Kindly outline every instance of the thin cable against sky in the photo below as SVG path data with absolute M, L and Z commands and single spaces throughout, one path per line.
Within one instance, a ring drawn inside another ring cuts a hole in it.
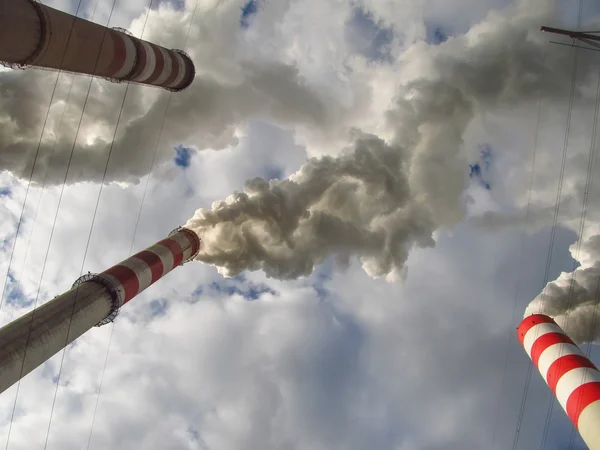
M 10 272 L 10 266 L 13 256 L 19 231 L 24 215 L 25 207 L 30 190 L 33 173 L 41 147 L 41 143 L 48 119 L 51 107 L 55 94 L 61 72 L 59 70 L 57 74 L 48 108 L 42 128 L 42 130 L 29 177 L 28 181 L 26 194 L 21 211 L 21 215 L 19 221 L 9 261 L 9 266 L 7 270 L 7 279 L 0 303 L 0 308 L 6 291 L 6 286 L 8 282 L 8 276 Z M 7 437 L 6 445 L 6 449 L 8 449 L 17 402 L 20 385 L 20 380 L 18 381 L 16 390 Z M 50 245 L 49 241 L 46 255 L 36 297 L 33 308 L 35 309 L 38 300 L 45 266 Z M 79 0 L 75 16 L 78 16 L 83 0 Z M 62 66 L 66 55 L 67 46 L 66 46 L 62 56 L 60 65 Z M 72 25 L 66 42 L 70 42 L 74 26 Z M 33 322 L 34 314 L 32 314 L 28 336 L 28 341 L 31 331 L 31 327 Z M 24 363 L 25 355 L 21 369 L 22 373 Z M 64 190 L 64 181 L 63 188 Z
M 69 169 L 72 161 L 77 140 L 80 130 L 92 84 L 96 80 L 92 77 L 88 86 L 80 117 L 77 125 L 75 137 L 72 147 L 65 174 L 61 187 L 58 204 L 51 228 L 50 237 L 43 263 L 40 281 L 34 303 L 33 307 L 33 311 L 29 325 L 29 329 L 27 337 L 23 359 L 21 366 L 21 372 L 18 383 L 10 422 L 6 448 L 8 448 L 10 441 L 10 435 L 14 418 L 25 360 L 27 352 L 27 345 L 29 341 L 35 316 L 36 309 L 39 298 L 42 283 L 47 263 L 51 243 L 55 228 L 58 215 L 62 201 L 67 178 L 69 173 Z M 112 6 L 107 23 L 109 24 L 116 4 L 116 0 L 114 0 Z M 96 58 L 94 69 L 96 68 L 101 54 L 99 52 Z M 66 53 L 66 47 L 61 62 L 61 66 Z M 48 440 L 47 434 L 44 448 L 46 448 Z M 108 30 L 106 27 L 104 30 L 104 37 Z M 70 37 L 74 26 L 70 30 Z M 51 408 L 54 409 L 54 400 Z M 51 423 L 52 413 L 51 411 L 50 423 Z
M 80 277 L 83 273 L 86 259 L 97 214 L 110 161 L 114 147 L 115 139 L 118 131 L 129 89 L 130 83 L 126 81 L 126 85 L 115 126 L 108 153 L 102 179 L 97 197 L 90 227 L 80 270 Z M 75 309 L 75 302 L 74 302 L 65 339 L 65 345 L 63 346 L 55 390 L 54 394 L 44 449 L 47 448 L 52 422 L 53 415 L 55 408 L 56 400 L 66 353 L 66 348 L 69 334 Z M 146 27 L 152 6 L 154 0 L 150 0 L 150 4 L 147 11 L 142 31 L 140 36 L 142 38 Z M 114 0 L 108 22 L 109 24 L 116 4 L 116 0 Z M 86 101 L 84 104 L 84 112 L 91 87 L 91 82 L 86 97 Z M 70 169 L 68 165 L 67 172 Z M 99 62 L 97 58 L 96 64 Z
M 556 196 L 553 220 L 546 261 L 541 298 L 542 306 L 544 301 L 546 288 L 548 281 L 553 252 L 561 198 L 568 146 L 572 111 L 576 81 L 578 55 L 579 49 L 574 49 L 573 61 L 571 75 L 571 84 L 570 93 L 567 111 L 565 135 L 564 139 L 559 177 Z M 513 450 L 517 449 L 520 436 L 520 431 L 522 423 L 529 390 L 533 364 L 528 363 L 524 389 L 522 395 L 519 413 L 514 436 L 513 445 Z M 581 25 L 583 1 L 579 0 L 578 29 Z M 544 440 L 541 444 L 544 445 Z
M 148 174 L 134 229 L 131 245 L 129 251 L 130 256 L 133 251 L 135 239 L 139 225 L 142 212 L 149 184 L 149 181 L 152 175 L 166 119 L 169 109 L 172 96 L 172 93 L 169 93 L 167 103 L 161 125 L 159 134 L 154 151 L 149 174 Z M 104 379 L 105 372 L 107 367 L 115 325 L 113 321 L 111 325 L 111 330 L 109 336 L 108 344 L 106 352 L 97 395 L 93 413 L 89 436 L 86 449 L 89 450 L 90 446 L 101 393 Z M 195 7 L 190 20 L 183 48 L 185 50 L 187 46 L 190 32 L 197 11 L 199 0 L 196 0 Z M 143 25 L 145 29 L 146 24 Z
M 535 174 L 536 159 L 539 142 L 539 135 L 541 112 L 542 96 L 540 91 L 538 98 L 537 105 L 536 123 L 534 131 L 534 140 L 531 161 L 531 166 L 525 218 L 525 224 L 521 241 L 519 257 L 515 266 L 516 274 L 516 279 L 514 291 L 512 312 L 510 324 L 517 322 L 517 309 L 520 290 L 523 279 L 522 275 L 523 271 L 521 269 L 524 258 L 525 239 L 527 235 L 531 209 L 532 190 Z M 509 329 L 504 358 L 503 373 L 500 390 L 498 398 L 503 399 L 505 387 L 505 382 L 508 370 L 508 363 L 511 350 L 511 344 L 514 339 L 514 332 L 511 326 Z M 495 417 L 493 423 L 493 429 L 491 443 L 491 448 L 495 449 L 496 435 L 500 405 L 498 401 L 495 410 Z
M 22 207 L 13 242 L 5 279 L 5 283 L 0 300 L 0 309 L 1 309 L 9 282 L 10 268 L 11 267 L 19 234 L 23 221 L 25 209 L 31 188 L 33 175 L 38 158 L 40 153 L 42 141 L 50 113 L 51 107 L 54 101 L 59 78 L 62 72 L 58 70 L 49 102 L 46 113 L 32 165 L 30 173 L 28 178 L 25 196 Z M 79 1 L 75 15 L 76 17 L 78 14 L 82 4 L 82 0 Z M 67 46 L 66 46 L 62 56 L 60 65 L 62 66 L 66 53 Z M 72 34 L 73 28 L 72 26 L 71 28 L 66 42 L 70 42 Z

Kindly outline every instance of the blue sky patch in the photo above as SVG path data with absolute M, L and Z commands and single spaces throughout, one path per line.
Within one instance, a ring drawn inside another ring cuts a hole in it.
M 491 146 L 489 144 L 485 144 L 481 146 L 480 147 L 480 157 L 486 171 L 489 171 L 491 165 L 493 161 L 493 154 Z
M 5 238 L 0 241 L 0 250 L 4 251 L 8 250 L 10 245 L 11 245 L 11 240 L 10 242 L 9 238 Z
M 475 181 L 481 186 L 487 190 L 491 190 L 491 184 L 489 180 L 489 173 L 494 157 L 492 147 L 488 144 L 480 145 L 479 158 L 474 164 L 469 164 L 470 169 L 469 173 L 469 177 Z
M 264 168 L 264 171 L 263 178 L 268 181 L 273 179 L 277 179 L 282 180 L 284 177 L 283 169 L 281 167 L 277 166 L 268 166 Z
M 200 433 L 196 428 L 191 425 L 189 425 L 187 431 L 190 436 L 191 436 L 192 440 L 196 442 L 200 441 Z
M 348 42 L 353 51 L 372 61 L 391 61 L 390 48 L 394 35 L 392 28 L 387 28 L 383 27 L 376 21 L 371 13 L 360 7 L 353 8 L 352 17 L 346 22 L 345 33 Z
M 185 4 L 184 0 L 171 0 L 170 2 L 177 11 L 183 11 L 185 8 Z
M 446 26 L 441 25 L 438 23 L 426 23 L 425 41 L 429 44 L 434 45 L 438 45 L 443 43 L 447 41 L 449 37 L 452 33 L 452 30 Z
M 491 190 L 491 184 L 483 179 L 483 176 L 481 166 L 479 163 L 474 163 L 476 164 L 470 165 L 470 170 L 469 177 L 478 181 L 480 185 L 486 189 L 487 190 Z
M 218 282 L 217 281 L 210 283 L 209 288 L 214 292 L 224 294 L 228 296 L 239 295 L 250 301 L 259 299 L 264 294 L 278 295 L 278 293 L 265 284 L 248 281 L 243 275 L 239 275 L 230 279 L 226 279 Z
M 201 296 L 203 294 L 204 290 L 202 286 L 199 286 L 193 291 L 192 296 Z
M 248 0 L 241 9 L 240 24 L 241 28 L 247 28 L 250 24 L 251 19 L 258 11 L 259 7 L 258 0 Z
M 6 292 L 6 303 L 12 305 L 18 305 L 23 307 L 27 307 L 33 305 L 34 299 L 28 299 L 25 294 L 22 290 L 20 284 L 10 271 L 7 276 L 7 284 L 4 288 Z
M 181 144 L 177 144 L 174 148 L 176 155 L 173 159 L 175 165 L 183 169 L 189 168 L 191 162 L 191 158 L 194 151 L 191 147 L 187 147 Z
M 330 296 L 330 290 L 326 287 L 326 283 L 331 280 L 334 269 L 334 261 L 332 257 L 329 257 L 319 266 L 315 270 L 311 278 L 313 288 L 318 298 L 322 301 Z
M 168 303 L 166 299 L 155 299 L 151 301 L 149 305 L 151 312 L 152 317 L 164 316 L 167 311 L 168 307 Z
M 437 45 L 442 43 L 446 41 L 448 38 L 447 34 L 444 32 L 442 28 L 438 27 L 433 30 L 432 36 L 430 40 L 430 42 Z
M 151 6 L 152 6 L 152 10 L 158 11 L 161 5 L 165 4 L 170 5 L 177 11 L 184 11 L 185 7 L 185 0 L 160 0 L 157 2 L 153 2 Z M 90 20 L 89 17 L 88 20 Z
M 6 197 L 11 195 L 12 194 L 12 190 L 8 187 L 0 187 L 0 197 Z

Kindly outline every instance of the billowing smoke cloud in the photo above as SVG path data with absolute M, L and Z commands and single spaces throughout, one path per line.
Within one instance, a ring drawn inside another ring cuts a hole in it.
M 243 65 L 239 74 L 241 80 L 232 84 L 219 82 L 208 75 L 198 76 L 190 88 L 182 93 L 172 94 L 168 118 L 161 137 L 159 161 L 169 159 L 173 146 L 183 140 L 192 139 L 198 148 L 222 149 L 237 143 L 236 126 L 251 117 L 261 117 L 282 125 L 301 124 L 312 127 L 325 127 L 330 119 L 324 104 L 312 90 L 305 85 L 295 68 L 279 63 L 261 64 L 248 63 Z M 41 184 L 49 167 L 48 183 L 62 183 L 64 171 L 72 151 L 74 155 L 67 182 L 102 180 L 115 125 L 125 86 L 94 84 L 81 125 L 81 130 L 73 148 L 75 135 L 89 79 L 76 78 L 63 123 L 59 129 L 59 118 L 65 106 L 66 95 L 71 75 L 63 75 L 59 87 L 63 100 L 54 104 L 52 112 L 55 119 L 48 124 L 39 152 L 33 180 Z M 39 104 L 46 94 L 52 91 L 55 74 L 29 70 L 24 73 L 0 72 L 0 90 L 4 97 L 0 114 L 0 170 L 7 170 L 21 178 L 28 178 L 39 140 L 46 109 Z M 148 172 L 165 112 L 168 93 L 148 87 L 132 86 L 129 90 L 126 106 L 113 147 L 106 181 L 135 181 Z M 158 97 L 148 108 L 145 104 L 144 95 Z
M 550 102 L 564 99 L 570 84 L 570 56 L 561 52 L 546 54 L 543 50 L 544 37 L 539 35 L 539 25 L 551 16 L 551 8 L 537 3 L 536 8 L 515 9 L 506 15 L 493 15 L 462 37 L 450 40 L 440 46 L 416 45 L 407 51 L 407 59 L 413 57 L 420 62 L 419 73 L 399 89 L 395 107 L 388 112 L 389 125 L 395 129 L 395 137 L 391 142 L 357 132 L 354 145 L 337 158 L 313 159 L 287 180 L 270 182 L 260 179 L 248 180 L 243 193 L 235 193 L 225 201 L 214 203 L 211 210 L 199 209 L 187 225 L 202 235 L 203 247 L 197 259 L 217 266 L 225 275 L 233 275 L 245 270 L 264 270 L 270 277 L 291 278 L 308 274 L 330 254 L 345 264 L 351 256 L 358 256 L 368 274 L 393 280 L 402 279 L 409 250 L 414 246 L 430 246 L 434 244 L 432 233 L 440 226 L 451 226 L 463 218 L 464 212 L 463 192 L 467 183 L 467 163 L 462 144 L 463 133 L 476 113 L 496 107 L 514 106 L 537 99 L 540 93 Z M 591 72 L 586 65 L 582 73 Z
M 243 193 L 236 193 L 224 202 L 217 202 L 211 210 L 199 210 L 186 226 L 195 229 L 203 238 L 203 247 L 200 259 L 222 268 L 225 274 L 234 275 L 242 271 L 263 269 L 268 275 L 280 278 L 294 278 L 311 273 L 315 266 L 332 253 L 339 262 L 347 262 L 351 255 L 360 253 L 366 270 L 373 275 L 398 276 L 412 242 L 417 241 L 424 245 L 432 245 L 431 233 L 433 225 L 425 209 L 416 203 L 411 194 L 406 174 L 406 154 L 399 149 L 391 147 L 375 136 L 362 135 L 357 139 L 353 150 L 340 158 L 327 157 L 311 160 L 288 180 L 267 182 L 259 177 L 247 182 Z
M 525 312 L 525 316 L 537 313 L 542 313 L 553 317 L 560 326 L 578 343 L 596 341 L 600 338 L 600 235 L 594 235 L 582 244 L 580 255 L 576 255 L 582 264 L 573 272 L 564 272 L 555 280 L 548 283 L 543 291 L 530 303 Z M 575 243 L 571 249 L 573 254 L 576 247 Z

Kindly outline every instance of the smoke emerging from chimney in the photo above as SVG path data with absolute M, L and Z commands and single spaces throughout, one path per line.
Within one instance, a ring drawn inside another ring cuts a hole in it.
M 211 209 L 199 209 L 186 225 L 202 235 L 203 247 L 197 259 L 216 266 L 223 274 L 231 276 L 245 270 L 264 270 L 269 277 L 292 278 L 310 274 L 319 263 L 331 255 L 340 264 L 347 264 L 351 257 L 358 257 L 369 275 L 396 281 L 404 276 L 406 259 L 413 246 L 425 247 L 434 245 L 433 232 L 440 227 L 455 225 L 464 215 L 463 192 L 467 184 L 467 162 L 462 147 L 462 136 L 475 113 L 499 106 L 514 106 L 537 99 L 540 93 L 549 101 L 565 99 L 570 74 L 567 54 L 558 52 L 541 57 L 545 39 L 538 31 L 541 22 L 551 16 L 552 9 L 546 1 L 514 9 L 509 16 L 493 15 L 462 37 L 450 40 L 438 46 L 417 43 L 412 50 L 428 71 L 404 85 L 397 93 L 395 107 L 387 113 L 388 123 L 396 130 L 394 140 L 389 141 L 354 130 L 354 144 L 339 156 L 311 160 L 289 179 L 268 181 L 258 178 L 247 181 L 243 192 L 236 192 L 224 201 L 214 203 Z M 592 72 L 586 65 L 581 73 Z
M 200 210 L 185 226 L 196 230 L 203 239 L 202 255 L 197 259 L 218 266 L 225 275 L 234 275 L 244 270 L 263 270 L 270 276 L 281 278 L 295 278 L 308 274 L 329 255 L 334 255 L 338 262 L 346 263 L 353 254 L 361 256 L 366 271 L 375 276 L 399 276 L 411 245 L 416 241 L 424 245 L 433 245 L 431 234 L 434 226 L 426 209 L 415 202 L 406 176 L 407 164 L 404 152 L 387 144 L 375 136 L 360 135 L 351 151 L 339 158 L 328 157 L 311 160 L 289 179 L 268 181 L 258 178 L 247 181 L 244 192 L 234 194 L 224 202 L 216 202 L 211 210 Z
M 530 303 L 525 312 L 525 316 L 532 314 L 541 313 L 551 316 L 567 333 L 573 340 L 579 343 L 597 341 L 600 337 L 600 304 L 599 300 L 600 288 L 600 235 L 596 235 L 583 242 L 580 255 L 576 255 L 582 265 L 573 272 L 564 272 L 555 280 L 548 283 L 543 291 Z M 571 250 L 573 254 L 577 244 L 573 244 Z

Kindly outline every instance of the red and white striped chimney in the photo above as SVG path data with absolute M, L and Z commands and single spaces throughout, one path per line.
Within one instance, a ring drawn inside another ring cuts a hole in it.
M 191 84 L 195 76 L 194 64 L 186 53 L 180 50 L 171 50 L 134 37 L 119 28 L 111 29 L 41 4 L 35 0 L 0 0 L 0 61 L 11 67 L 21 67 L 34 66 L 107 78 L 114 81 L 125 81 L 161 87 L 173 91 L 180 91 Z
M 114 300 L 119 308 L 145 289 L 176 267 L 193 258 L 199 252 L 200 241 L 196 233 L 184 228 L 178 228 L 167 238 L 136 254 L 103 272 L 91 278 L 91 282 L 99 278 L 103 284 L 108 283 L 118 294 Z
M 184 228 L 177 228 L 166 238 L 99 274 L 87 274 L 78 279 L 70 290 L 46 303 L 0 329 L 0 393 L 5 390 L 92 327 L 113 321 L 122 306 L 159 279 L 181 264 L 194 258 L 200 248 L 200 238 L 191 230 Z
M 600 450 L 600 373 L 594 365 L 582 352 L 579 348 L 550 317 L 540 314 L 534 314 L 525 318 L 518 327 L 518 338 L 525 350 L 540 373 L 579 432 L 587 446 L 592 450 Z

